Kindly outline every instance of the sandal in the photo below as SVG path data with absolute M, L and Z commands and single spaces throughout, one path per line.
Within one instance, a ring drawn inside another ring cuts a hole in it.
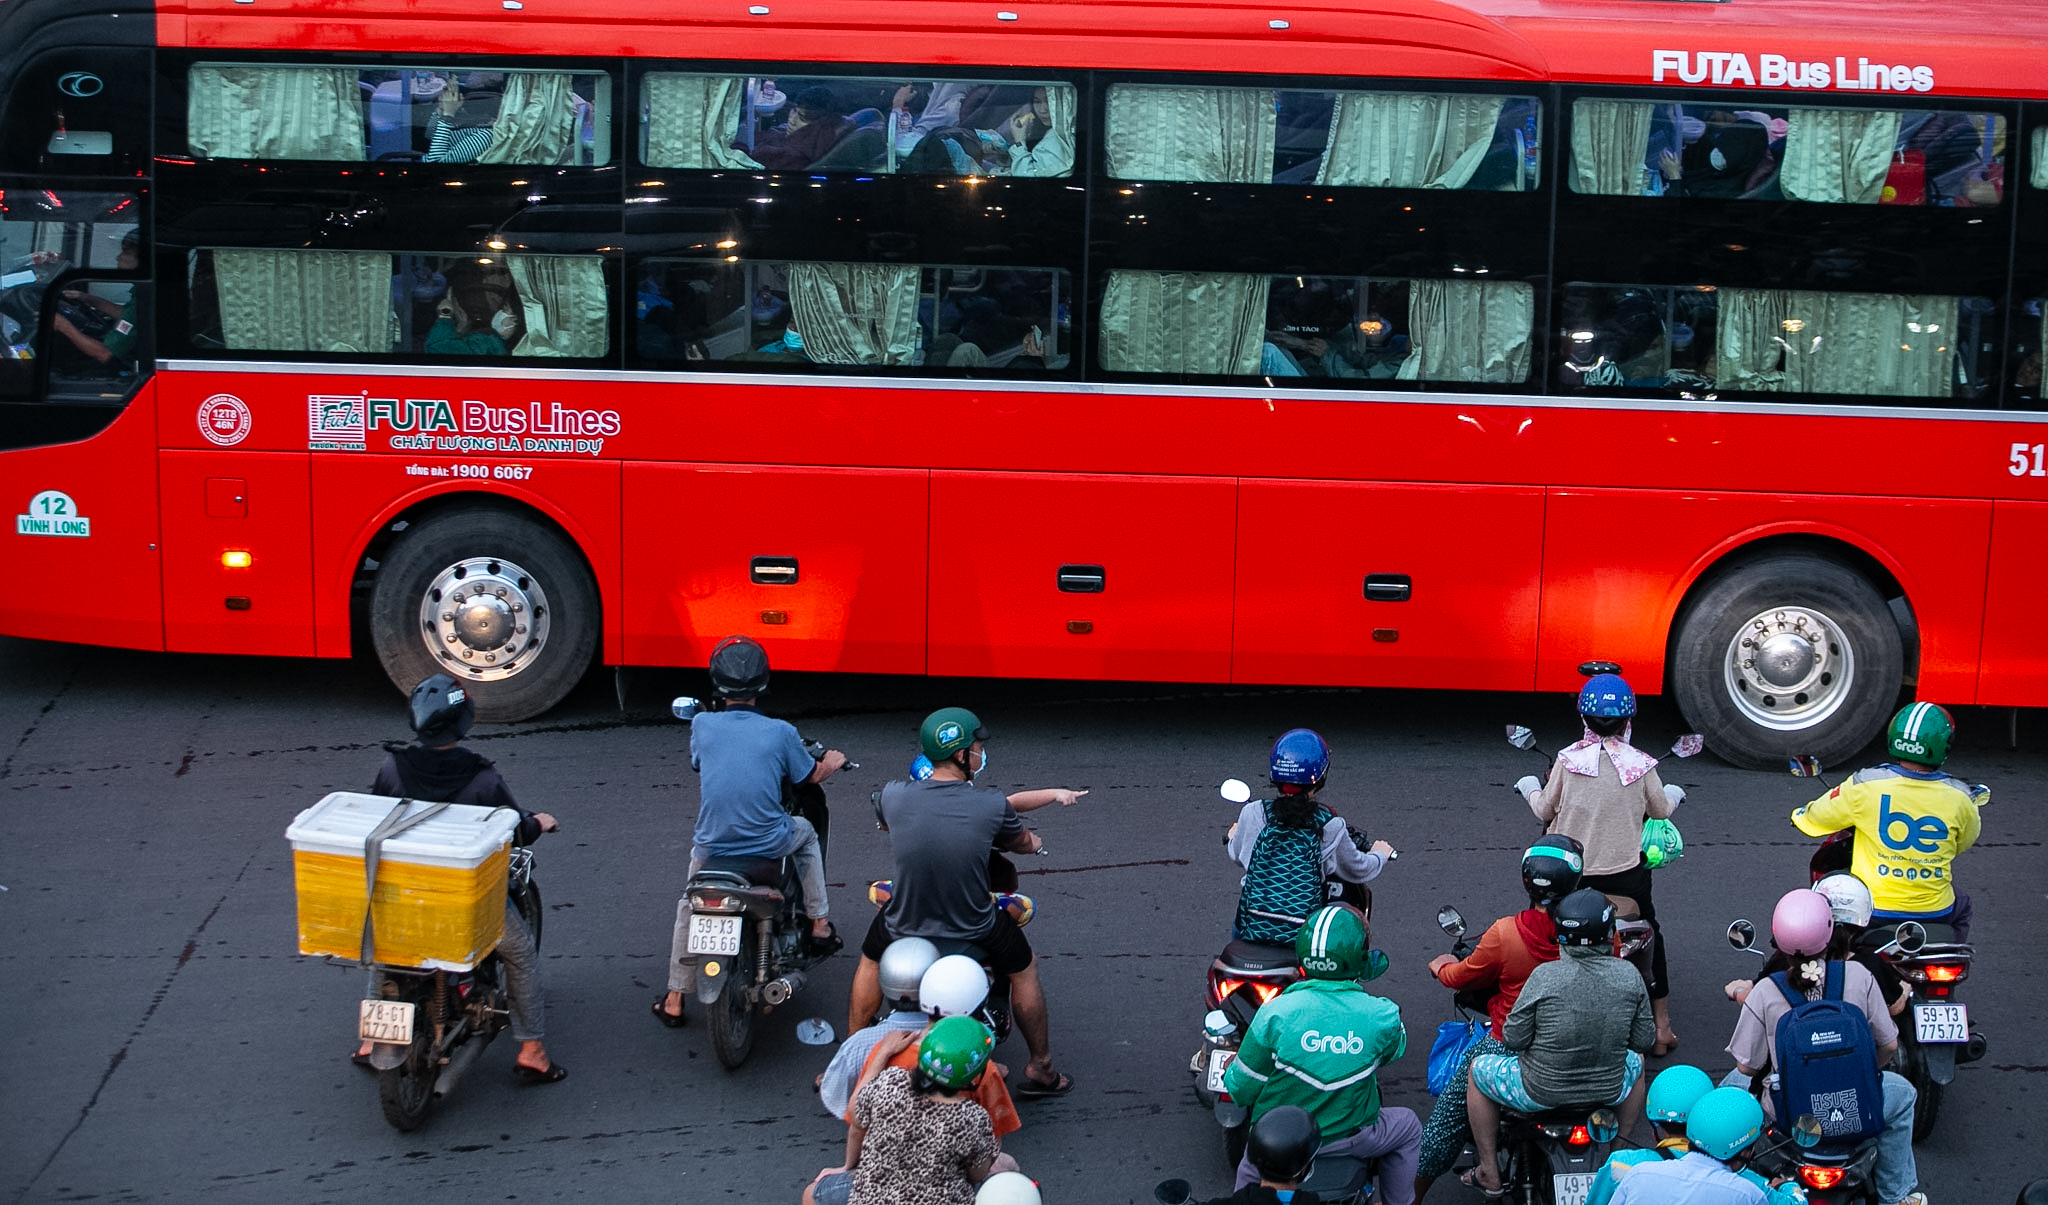
M 513 1070 L 516 1079 L 523 1084 L 548 1084 L 557 1083 L 567 1078 L 568 1074 L 566 1067 L 556 1061 L 552 1061 L 546 1070 L 537 1069 L 524 1064 L 515 1063 Z
M 680 1012 L 673 1014 L 666 1011 L 665 1006 L 666 995 L 657 997 L 652 1006 L 652 1012 L 661 1022 L 664 1026 L 672 1029 L 681 1028 L 687 1025 L 687 1018 L 686 1013 Z
M 358 1050 L 350 1053 L 350 1061 L 355 1065 L 373 1073 L 377 1070 L 371 1060 L 371 1056 Z
M 1074 1080 L 1068 1075 L 1056 1073 L 1056 1080 L 1049 1083 L 1032 1078 L 1027 1073 L 1021 1080 L 1014 1093 L 1017 1097 L 1030 1100 L 1055 1098 L 1068 1094 L 1074 1088 Z
M 1487 1200 L 1498 1200 L 1504 1198 L 1508 1191 L 1505 1186 L 1490 1190 L 1485 1188 L 1477 1179 L 1478 1167 L 1468 1170 L 1459 1177 L 1461 1183 L 1477 1191 Z

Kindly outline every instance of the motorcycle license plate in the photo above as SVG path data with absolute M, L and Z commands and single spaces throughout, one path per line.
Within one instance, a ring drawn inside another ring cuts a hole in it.
M 1229 1064 L 1236 1056 L 1236 1051 L 1217 1049 L 1210 1052 L 1205 1079 L 1205 1090 L 1220 1095 L 1225 1092 L 1224 1084 L 1225 1072 Z
M 412 1041 L 416 1005 L 408 1002 L 366 999 L 360 1002 L 359 1026 L 359 1040 L 407 1045 Z
M 688 952 L 693 954 L 738 955 L 744 917 L 738 916 L 692 915 L 687 942 Z
M 1959 1004 L 1915 1004 L 1914 1009 L 1917 1040 L 1923 1044 L 1961 1044 L 1969 1041 L 1966 1006 Z
M 1567 1173 L 1553 1175 L 1553 1199 L 1557 1205 L 1585 1205 L 1589 1198 L 1592 1185 L 1597 1173 Z

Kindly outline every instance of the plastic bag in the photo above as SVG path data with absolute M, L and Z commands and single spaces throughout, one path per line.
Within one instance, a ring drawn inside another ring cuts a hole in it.
M 1669 819 L 1650 818 L 1645 821 L 1642 832 L 1641 849 L 1648 867 L 1653 870 L 1682 858 L 1684 854 L 1684 843 L 1677 826 Z
M 1451 1086 L 1451 1082 L 1467 1050 L 1478 1040 L 1484 1020 L 1447 1021 L 1441 1024 L 1429 1054 L 1427 1066 L 1427 1087 L 1432 1096 L 1439 1096 Z

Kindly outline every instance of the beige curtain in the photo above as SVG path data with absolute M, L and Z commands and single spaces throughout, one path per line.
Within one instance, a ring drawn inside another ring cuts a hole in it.
M 1528 379 L 1534 311 L 1534 289 L 1528 283 L 1457 280 L 1414 280 L 1410 286 L 1409 321 L 1410 353 L 1397 374 L 1400 379 L 1509 384 Z
M 1049 129 L 1035 147 L 1027 148 L 1020 145 L 1011 148 L 1011 174 L 1015 176 L 1047 178 L 1071 176 L 1075 163 L 1076 89 L 1066 85 L 1048 85 L 1042 89 L 1046 97 Z
M 1469 182 L 1490 146 L 1504 101 L 1500 97 L 1365 93 L 1339 96 L 1316 182 L 1324 185 L 1460 189 Z
M 1100 314 L 1100 350 L 1104 367 L 1117 371 L 1250 376 L 1259 373 L 1271 278 L 1244 274 L 1120 271 L 1109 272 Z
M 393 311 L 391 302 L 392 256 L 386 253 L 294 250 L 214 250 L 213 257 L 224 341 L 233 350 L 309 351 L 329 353 L 388 353 L 392 346 Z
M 508 74 L 497 119 L 493 123 L 491 140 L 475 161 L 488 164 L 556 164 L 568 161 L 574 147 L 577 118 L 572 76 L 566 73 L 538 72 L 516 72 Z
M 511 353 L 516 356 L 557 357 L 594 357 L 606 355 L 609 347 L 610 310 L 601 259 L 596 257 L 512 255 L 505 261 L 521 303 L 526 333 Z
M 362 96 L 356 70 L 347 68 L 222 66 L 193 67 L 188 80 L 189 153 L 201 158 L 361 161 L 365 158 L 366 137 Z
M 1720 341 L 1717 383 L 1726 388 L 1873 396 L 1945 398 L 1952 394 L 1959 315 L 1958 298 L 1948 296 L 1723 289 L 1718 300 Z
M 1278 123 L 1273 90 L 1141 86 L 1124 84 L 1110 89 L 1107 108 L 1106 152 L 1109 176 L 1120 179 L 1161 181 L 1269 183 L 1272 177 Z
M 917 266 L 891 265 L 792 263 L 787 274 L 792 317 L 789 326 L 801 337 L 804 353 L 817 363 L 840 365 L 912 365 L 920 344 L 917 317 L 921 272 Z
M 1814 202 L 1843 203 L 1878 203 L 1898 139 L 1902 114 L 1893 111 L 1792 108 L 1788 114 L 1788 125 L 1779 177 L 1780 188 L 1787 199 Z
M 2037 189 L 2048 189 L 2048 126 L 2041 126 L 2032 131 L 2030 160 L 2031 164 L 2030 179 L 2032 186 Z
M 1572 185 L 1575 192 L 1594 195 L 1644 195 L 1648 184 L 1646 160 L 1655 107 L 1652 103 L 1591 100 L 1579 100 L 1574 103 L 1572 127 Z
M 762 165 L 732 145 L 738 136 L 747 81 L 733 77 L 656 73 L 646 76 L 644 95 L 646 107 L 646 163 L 652 167 L 690 169 L 760 169 Z

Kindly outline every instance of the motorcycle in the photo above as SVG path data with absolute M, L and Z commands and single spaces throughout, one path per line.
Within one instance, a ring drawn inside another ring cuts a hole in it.
M 1326 1205 L 1375 1205 L 1382 1200 L 1375 1188 L 1376 1162 L 1351 1156 L 1319 1155 L 1314 1161 L 1307 1177 L 1300 1181 L 1297 1191 L 1313 1194 Z M 1191 1184 L 1187 1180 L 1173 1179 L 1156 1184 L 1153 1199 L 1161 1205 L 1191 1205 L 1195 1200 Z
M 1789 1125 L 1777 1122 L 1767 1125 L 1764 1140 L 1750 1161 L 1758 1172 L 1790 1181 L 1805 1192 L 1808 1205 L 1883 1205 L 1875 1186 L 1876 1141 L 1872 1140 L 1853 1146 L 1822 1145 L 1823 1126 L 1813 1115 L 1801 1115 Z
M 1529 1205 L 1581 1205 L 1591 1192 L 1593 1181 L 1609 1157 L 1619 1130 L 1619 1116 L 1605 1105 L 1573 1105 L 1526 1114 L 1502 1105 L 1501 1125 L 1496 1148 L 1505 1199 Z M 1438 924 L 1453 941 L 1452 955 L 1463 960 L 1473 948 L 1465 938 L 1466 925 L 1459 910 L 1447 904 L 1438 912 Z M 1453 997 L 1462 1019 L 1487 1015 L 1486 994 L 1466 989 Z M 1646 950 L 1650 931 L 1647 922 L 1641 922 L 1640 950 Z M 1463 1091 L 1462 1085 L 1452 1085 L 1447 1091 Z
M 691 915 L 686 950 L 699 958 L 695 994 L 704 1007 L 714 1054 L 728 1071 L 742 1066 L 754 1047 L 756 1007 L 763 1016 L 790 1000 L 806 985 L 809 972 L 831 954 L 812 952 L 806 939 L 812 924 L 804 912 L 801 884 L 791 858 L 708 857 L 685 887 Z M 822 785 L 808 782 L 785 787 L 784 811 L 809 821 L 818 834 L 821 858 L 828 852 L 830 817 Z M 672 703 L 672 715 L 686 723 L 705 707 L 697 698 L 678 697 Z M 815 760 L 827 753 L 822 743 L 803 742 Z
M 369 1059 L 377 1074 L 380 1103 L 386 1122 L 407 1133 L 423 1124 L 435 1102 L 451 1094 L 462 1077 L 510 1021 L 508 994 L 494 953 L 466 972 L 377 964 L 372 965 L 368 996 L 360 1003 L 358 1039 L 374 1043 Z M 529 848 L 513 848 L 509 855 L 508 892 L 515 909 L 531 931 L 536 951 L 541 939 L 543 912 L 540 891 L 533 879 L 534 855 Z

